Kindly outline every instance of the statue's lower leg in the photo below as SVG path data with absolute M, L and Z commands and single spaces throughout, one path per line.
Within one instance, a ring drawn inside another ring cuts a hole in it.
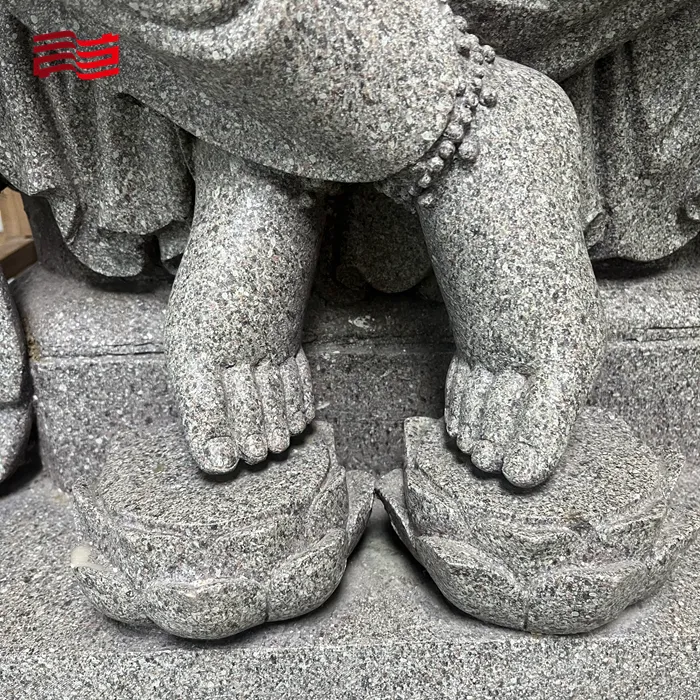
M 499 98 L 494 110 L 478 109 L 472 128 L 478 138 L 479 153 L 473 162 L 458 157 L 451 168 L 431 188 L 432 206 L 417 205 L 431 257 L 449 314 L 457 348 L 448 377 L 446 391 L 446 426 L 462 451 L 471 456 L 475 465 L 486 472 L 502 472 L 515 486 L 532 487 L 548 478 L 564 450 L 571 430 L 596 374 L 602 346 L 602 322 L 593 272 L 586 251 L 579 212 L 580 156 L 577 119 L 562 89 L 544 76 L 513 63 L 497 61 L 489 80 Z
M 195 156 L 197 195 L 192 233 L 169 302 L 167 333 L 169 372 L 180 410 L 181 426 L 163 426 L 114 439 L 98 481 L 75 488 L 82 544 L 74 552 L 72 564 L 81 586 L 94 605 L 111 617 L 134 624 L 154 623 L 174 634 L 195 638 L 222 638 L 263 622 L 296 617 L 321 605 L 337 587 L 349 555 L 363 531 L 372 506 L 374 481 L 371 473 L 346 472 L 336 459 L 332 427 L 318 422 L 304 432 L 315 415 L 309 367 L 300 344 L 304 310 L 310 289 L 321 228 L 320 207 L 301 186 L 200 143 Z M 250 469 L 243 464 L 265 463 Z
M 301 348 L 301 333 L 305 307 L 310 292 L 322 227 L 322 209 L 314 197 L 289 181 L 200 142 L 195 153 L 196 203 L 191 235 L 176 278 L 169 304 L 167 331 L 169 375 L 177 397 L 185 433 L 196 463 L 208 473 L 230 472 L 241 458 L 250 464 L 264 460 L 269 453 L 280 453 L 289 446 L 290 436 L 302 432 L 315 414 L 308 363 Z

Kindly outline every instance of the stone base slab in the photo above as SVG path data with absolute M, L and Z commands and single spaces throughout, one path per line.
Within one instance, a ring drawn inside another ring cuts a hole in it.
M 162 633 L 136 630 L 112 621 L 96 612 L 81 594 L 69 568 L 69 551 L 74 538 L 70 498 L 54 487 L 46 474 L 31 477 L 27 468 L 3 487 L 0 505 L 0 696 L 5 700 L 121 700 L 128 698 L 183 700 L 242 699 L 294 699 L 379 698 L 486 700 L 645 700 L 652 698 L 696 700 L 700 662 L 700 543 L 693 546 L 662 591 L 643 604 L 630 607 L 617 621 L 586 636 L 544 636 L 495 628 L 464 615 L 448 604 L 393 534 L 380 506 L 376 506 L 367 532 L 350 560 L 339 589 L 321 609 L 294 621 L 265 625 L 226 642 L 190 643 Z M 697 502 L 698 484 L 689 482 L 682 491 Z

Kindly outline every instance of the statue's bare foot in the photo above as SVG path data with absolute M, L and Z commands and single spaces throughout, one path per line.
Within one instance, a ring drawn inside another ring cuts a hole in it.
M 570 358 L 570 366 L 543 365 L 534 370 L 522 367 L 518 369 L 498 367 L 471 359 L 466 359 L 457 354 L 451 364 L 447 379 L 445 416 L 448 433 L 456 439 L 459 449 L 470 455 L 475 466 L 486 472 L 502 472 L 514 485 L 531 488 L 546 480 L 551 474 L 566 446 L 568 438 L 592 379 L 588 361 L 574 357 Z M 597 369 L 597 362 L 591 366 Z
M 196 204 L 191 236 L 173 287 L 168 311 L 167 334 L 169 372 L 191 453 L 204 472 L 221 473 L 232 470 L 240 458 L 251 464 L 264 460 L 269 452 L 280 453 L 289 447 L 290 436 L 302 432 L 315 414 L 309 367 L 300 343 L 304 311 L 315 266 L 320 232 L 320 209 L 311 196 L 264 169 L 253 166 L 199 142 L 195 155 Z
M 474 127 L 481 151 L 475 163 L 458 160 L 434 185 L 432 207 L 419 204 L 422 225 L 453 326 L 457 351 L 449 372 L 446 390 L 446 428 L 479 469 L 490 472 L 500 471 L 516 486 L 532 487 L 547 479 L 564 451 L 571 430 L 596 373 L 602 345 L 602 322 L 595 282 L 583 238 L 579 201 L 580 134 L 573 109 L 561 88 L 541 74 L 506 61 L 496 61 L 491 82 L 499 100 L 494 110 L 478 110 Z

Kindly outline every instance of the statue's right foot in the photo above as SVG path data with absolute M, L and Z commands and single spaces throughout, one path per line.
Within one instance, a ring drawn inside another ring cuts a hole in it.
M 170 357 L 171 378 L 177 388 L 181 415 L 192 455 L 203 470 L 210 473 L 224 473 L 234 469 L 240 458 L 249 464 L 261 463 L 269 453 L 281 453 L 290 446 L 290 436 L 302 433 L 315 415 L 309 366 L 302 349 L 279 364 L 268 357 L 257 362 L 246 361 L 228 365 L 229 360 L 220 364 L 182 344 L 175 353 L 186 357 Z
M 315 414 L 309 366 L 300 344 L 304 311 L 316 262 L 321 226 L 320 208 L 313 197 L 286 180 L 201 143 L 196 148 L 197 199 L 191 235 L 175 281 L 169 305 L 167 326 L 168 368 L 192 457 L 205 472 L 222 473 L 232 470 L 240 458 L 251 465 L 264 460 L 269 452 L 278 453 L 288 449 L 290 437 L 303 431 Z

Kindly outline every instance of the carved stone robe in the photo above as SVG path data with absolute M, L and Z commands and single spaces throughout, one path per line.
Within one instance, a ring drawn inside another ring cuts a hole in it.
M 133 276 L 145 265 L 145 240 L 156 236 L 164 260 L 175 258 L 185 244 L 191 214 L 193 185 L 188 170 L 188 145 L 193 135 L 269 167 L 311 178 L 348 182 L 379 180 L 413 162 L 439 135 L 450 111 L 458 74 L 449 25 L 436 0 L 377 0 L 371 13 L 365 0 L 231 0 L 215 3 L 186 0 L 168 3 L 91 0 L 0 0 L 0 175 L 24 193 L 47 196 L 66 244 L 85 265 L 105 275 Z M 454 0 L 452 9 L 468 18 L 472 30 L 506 57 L 532 66 L 561 82 L 578 111 L 584 142 L 583 216 L 592 257 L 658 260 L 681 247 L 700 230 L 700 122 L 695 105 L 700 97 L 700 3 L 695 0 L 561 0 Z M 111 32 L 121 33 L 121 75 L 90 83 L 65 72 L 39 81 L 31 72 L 31 34 L 72 28 L 87 39 Z

